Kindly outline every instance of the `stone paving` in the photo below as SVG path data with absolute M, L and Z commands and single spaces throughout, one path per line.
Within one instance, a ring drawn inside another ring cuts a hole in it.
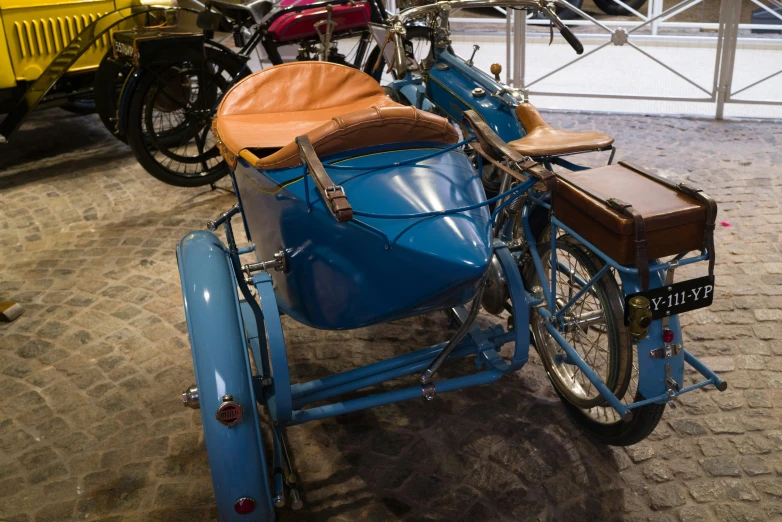
M 439 397 L 430 404 L 412 401 L 293 428 L 288 432 L 296 467 L 303 481 L 306 509 L 279 512 L 280 521 L 518 521 L 522 520 L 603 521 L 761 521 L 782 519 L 782 251 L 778 245 L 782 228 L 782 124 L 704 121 L 645 117 L 551 114 L 550 120 L 567 128 L 606 130 L 618 137 L 619 155 L 656 168 L 661 174 L 705 187 L 720 203 L 720 219 L 731 226 L 718 228 L 717 294 L 714 306 L 686 317 L 687 347 L 722 373 L 731 385 L 726 393 L 694 392 L 681 400 L 679 409 L 667 410 L 659 427 L 648 440 L 628 449 L 604 447 L 585 437 L 568 421 L 535 356 L 525 368 L 495 384 Z M 9 146 L 0 149 L 0 300 L 19 300 L 27 310 L 15 323 L 0 323 L 0 521 L 100 520 L 105 521 L 192 521 L 216 519 L 199 413 L 182 408 L 178 394 L 194 381 L 174 253 L 175 241 L 234 203 L 229 192 L 171 188 L 151 178 L 136 163 L 128 148 L 108 135 L 94 116 L 74 116 L 55 110 L 37 114 Z M 352 332 L 320 332 L 285 321 L 294 379 L 312 378 L 446 339 L 450 332 L 443 316 L 436 314 Z

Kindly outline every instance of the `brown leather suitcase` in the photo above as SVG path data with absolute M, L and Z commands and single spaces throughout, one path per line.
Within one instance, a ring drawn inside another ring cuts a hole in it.
M 558 183 L 554 191 L 552 208 L 554 216 L 600 250 L 621 264 L 628 265 L 635 264 L 639 269 L 644 290 L 649 286 L 648 260 L 693 251 L 707 249 L 709 254 L 709 273 L 713 274 L 714 253 L 713 234 L 717 211 L 716 203 L 700 190 L 682 183 L 675 184 L 627 162 L 582 171 L 557 172 Z

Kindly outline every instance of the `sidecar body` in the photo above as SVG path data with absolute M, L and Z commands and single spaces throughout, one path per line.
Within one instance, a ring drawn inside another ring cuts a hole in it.
M 448 308 L 468 302 L 475 294 L 492 255 L 488 212 L 484 206 L 456 214 L 420 217 L 428 213 L 479 205 L 486 201 L 482 185 L 469 160 L 460 152 L 450 150 L 411 165 L 405 161 L 441 150 L 459 141 L 457 133 L 449 123 L 413 108 L 398 106 L 383 96 L 382 90 L 371 78 L 346 67 L 327 63 L 282 65 L 255 74 L 227 93 L 213 126 L 229 158 L 233 158 L 236 184 L 248 230 L 260 261 L 284 250 L 287 262 L 286 271 L 275 278 L 275 292 L 280 309 L 298 321 L 318 328 L 337 329 L 353 328 L 440 308 Z M 330 168 L 334 183 L 342 187 L 357 214 L 352 222 L 340 223 L 330 213 L 313 180 L 308 180 L 294 138 L 308 125 L 315 124 L 309 134 L 323 162 Z M 334 82 L 334 89 L 318 89 L 319 98 L 308 100 L 312 92 L 296 92 L 297 84 L 284 81 L 305 68 L 325 87 Z M 262 93 L 271 100 L 258 99 L 245 106 L 249 93 Z M 268 87 L 286 85 L 281 97 Z M 294 110 L 299 107 L 311 108 L 307 112 Z M 325 124 L 318 126 L 321 118 L 329 118 Z
M 505 244 L 493 243 L 487 199 L 471 161 L 461 152 L 458 131 L 443 118 L 392 102 L 372 78 L 354 69 L 326 62 L 298 62 L 265 69 L 237 83 L 224 97 L 212 126 L 221 152 L 230 166 L 239 203 L 209 227 L 225 226 L 226 245 L 211 232 L 191 232 L 180 241 L 177 253 L 197 384 L 182 394 L 185 405 L 200 408 L 220 520 L 275 520 L 274 507 L 284 506 L 286 489 L 295 510 L 301 502 L 284 442 L 283 428 L 340 414 L 492 382 L 524 365 L 529 355 L 528 303 L 516 262 Z M 359 327 L 444 308 L 463 326 L 451 340 L 310 382 L 291 383 L 281 319 L 282 313 L 313 327 L 339 330 Z M 516 311 L 507 328 L 499 324 L 483 329 L 473 324 L 489 267 L 499 258 Z M 433 361 L 475 356 L 475 371 L 466 375 L 345 399 L 345 394 L 425 370 Z M 263 404 L 272 422 L 270 475 L 267 471 L 257 412 Z M 230 220 L 240 213 L 251 246 L 238 248 Z M 511 341 L 515 347 L 509 360 L 499 356 L 500 348 Z M 239 256 L 256 257 L 244 266 Z

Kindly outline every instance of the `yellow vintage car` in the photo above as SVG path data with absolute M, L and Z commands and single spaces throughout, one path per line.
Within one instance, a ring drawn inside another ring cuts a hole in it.
M 103 58 L 111 48 L 110 33 L 119 29 L 158 23 L 165 19 L 165 11 L 153 7 L 176 7 L 176 0 L 0 0 L 0 113 L 10 113 L 0 124 L 0 142 L 4 141 L 20 124 L 28 112 L 37 106 L 65 105 L 73 110 L 89 110 L 94 74 Z M 72 58 L 80 55 L 74 63 Z

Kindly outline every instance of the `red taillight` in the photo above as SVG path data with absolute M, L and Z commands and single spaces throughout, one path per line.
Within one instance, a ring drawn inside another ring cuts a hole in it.
M 663 331 L 663 335 L 662 335 L 664 343 L 669 343 L 673 342 L 674 338 L 674 333 L 672 330 L 668 329 L 664 329 Z
M 246 514 L 250 514 L 254 509 L 256 505 L 255 501 L 247 496 L 236 501 L 234 507 L 236 512 L 242 515 Z

